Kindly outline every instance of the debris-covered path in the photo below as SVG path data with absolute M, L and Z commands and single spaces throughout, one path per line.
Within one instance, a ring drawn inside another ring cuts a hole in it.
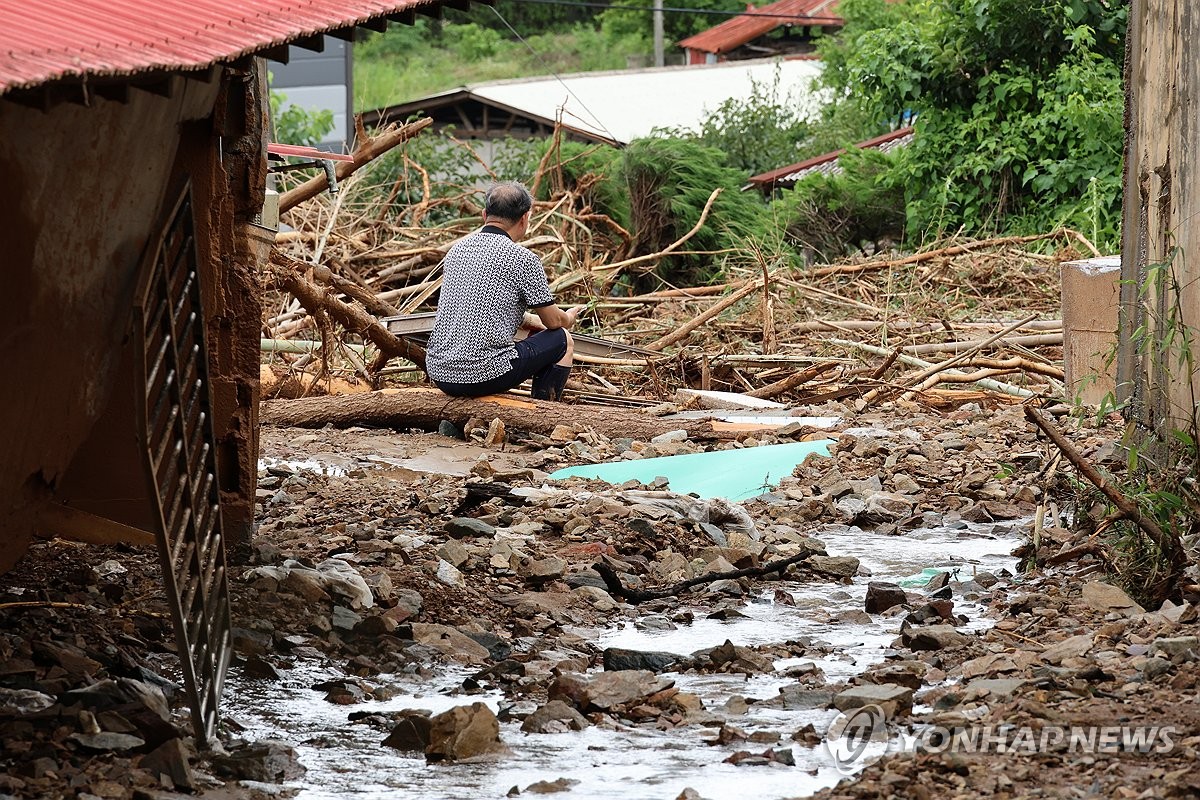
M 844 779 L 825 741 L 831 724 L 865 706 L 884 710 L 888 735 L 842 766 L 853 776 L 837 796 L 871 797 L 950 790 L 952 796 L 1074 796 L 1037 784 L 1038 768 L 1089 774 L 1097 786 L 1187 786 L 1186 764 L 1198 729 L 1183 701 L 1195 694 L 1193 610 L 1185 606 L 1141 616 L 1118 589 L 1067 575 L 1022 577 L 1012 551 L 1025 539 L 1046 484 L 1047 454 L 1015 407 L 938 413 L 858 415 L 842 407 L 829 458 L 812 456 L 763 496 L 736 504 L 676 495 L 664 486 L 547 480 L 547 474 L 567 464 L 774 443 L 772 433 L 718 444 L 665 435 L 660 442 L 620 441 L 585 431 L 569 437 L 488 438 L 485 424 L 467 437 L 361 429 L 264 428 L 257 532 L 247 563 L 233 570 L 236 662 L 223 703 L 225 756 L 195 753 L 173 686 L 179 680 L 151 553 L 46 543 L 3 581 L 0 730 L 6 746 L 0 792 L 16 797 L 174 797 L 180 789 L 213 796 L 388 797 L 485 797 L 545 793 L 584 798 L 647 797 L 804 797 Z M 1173 726 L 1173 750 L 1158 755 L 1046 753 L 1020 756 L 894 755 L 857 773 L 872 758 L 923 727 L 985 719 L 1036 725 L 1128 721 L 1135 712 L 1152 724 Z M 625 588 L 646 590 L 801 556 L 784 574 L 700 582 L 688 593 L 636 604 L 625 601 L 594 567 L 605 564 Z M 1048 519 L 1041 533 L 1043 551 L 1069 549 L 1068 534 Z M 1076 444 L 1102 458 L 1106 431 L 1082 428 Z

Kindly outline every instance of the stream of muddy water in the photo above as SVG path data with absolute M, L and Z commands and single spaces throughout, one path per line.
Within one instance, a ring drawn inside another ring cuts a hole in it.
M 277 738 L 293 744 L 308 774 L 294 785 L 301 800 L 382 800 L 386 798 L 502 798 L 513 788 L 563 778 L 574 781 L 559 797 L 598 800 L 605 798 L 674 800 L 688 786 L 711 800 L 752 797 L 756 800 L 807 796 L 842 779 L 825 749 L 791 742 L 791 734 L 809 724 L 824 733 L 837 712 L 828 709 L 786 710 L 753 704 L 729 721 L 747 732 L 774 731 L 782 734 L 781 746 L 792 746 L 797 766 L 736 766 L 723 761 L 738 749 L 762 750 L 768 745 L 709 745 L 714 729 L 696 724 L 667 731 L 628 725 L 615 730 L 599 726 L 560 734 L 525 734 L 516 722 L 501 723 L 501 737 L 512 753 L 490 762 L 427 765 L 421 753 L 403 753 L 380 745 L 383 735 L 375 727 L 349 722 L 347 713 L 422 708 L 435 712 L 481 700 L 496 710 L 508 703 L 499 692 L 473 695 L 451 694 L 474 669 L 448 670 L 431 680 L 405 676 L 380 676 L 396 697 L 349 707 L 327 703 L 313 685 L 340 675 L 328 664 L 300 663 L 276 684 L 230 676 L 224 712 L 246 726 L 244 739 Z M 836 684 L 882 660 L 898 633 L 901 617 L 850 615 L 847 621 L 829 622 L 831 616 L 862 609 L 868 580 L 901 581 L 931 567 L 959 570 L 960 581 L 979 571 L 1013 570 L 1016 562 L 1009 554 L 1020 541 L 1021 522 L 944 528 L 916 530 L 900 536 L 875 535 L 856 529 L 831 529 L 815 532 L 832 554 L 857 556 L 873 576 L 856 578 L 852 586 L 818 582 L 770 584 L 741 609 L 746 616 L 729 621 L 708 620 L 698 607 L 694 623 L 675 627 L 626 624 L 594 630 L 574 630 L 599 646 L 688 653 L 727 641 L 744 646 L 808 639 L 833 645 L 824 658 L 779 660 L 774 675 L 669 674 L 681 690 L 701 695 L 708 709 L 717 711 L 733 695 L 766 700 L 795 680 L 784 672 L 812 661 Z M 991 624 L 978 604 L 956 597 L 955 611 L 971 619 L 967 628 L 979 630 Z M 795 598 L 795 606 L 774 603 L 774 589 L 783 588 Z

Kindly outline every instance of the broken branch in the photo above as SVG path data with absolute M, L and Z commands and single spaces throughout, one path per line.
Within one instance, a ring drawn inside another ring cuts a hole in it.
M 1166 532 L 1151 518 L 1143 513 L 1137 504 L 1131 500 L 1095 467 L 1088 462 L 1084 457 L 1039 410 L 1031 406 L 1025 406 L 1025 416 L 1045 433 L 1079 472 L 1108 498 L 1124 516 L 1140 528 L 1169 559 L 1172 565 L 1179 570 L 1187 560 L 1177 536 Z

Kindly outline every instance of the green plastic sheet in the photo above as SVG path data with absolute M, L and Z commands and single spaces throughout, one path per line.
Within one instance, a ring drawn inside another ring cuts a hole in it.
M 789 476 L 797 465 L 812 453 L 828 457 L 831 439 L 756 447 L 570 467 L 553 472 L 549 477 L 556 480 L 574 476 L 600 479 L 615 484 L 634 480 L 649 484 L 659 477 L 667 477 L 671 491 L 683 494 L 695 494 L 702 498 L 721 498 L 738 501 L 764 494 L 777 486 L 781 478 Z

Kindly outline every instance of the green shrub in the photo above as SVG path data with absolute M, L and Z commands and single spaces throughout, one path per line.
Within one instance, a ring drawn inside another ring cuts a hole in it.
M 648 137 L 631 142 L 624 151 L 622 170 L 630 205 L 631 232 L 634 236 L 633 255 L 657 253 L 686 233 L 699 221 L 703 208 L 714 189 L 723 188 L 706 223 L 685 246 L 686 250 L 715 251 L 743 248 L 750 239 L 766 237 L 768 220 L 763 201 L 758 194 L 740 192 L 745 177 L 741 171 L 728 167 L 723 152 L 691 141 L 660 137 Z M 673 283 L 699 285 L 720 278 L 723 259 L 718 255 L 675 255 L 662 259 L 657 271 L 659 276 Z
M 803 179 L 779 198 L 772 205 L 787 242 L 800 251 L 814 254 L 827 262 L 845 254 L 848 247 L 902 237 L 905 225 L 904 189 L 892 180 L 896 155 L 854 149 L 844 154 L 839 161 L 842 172 L 838 174 L 815 173 Z

